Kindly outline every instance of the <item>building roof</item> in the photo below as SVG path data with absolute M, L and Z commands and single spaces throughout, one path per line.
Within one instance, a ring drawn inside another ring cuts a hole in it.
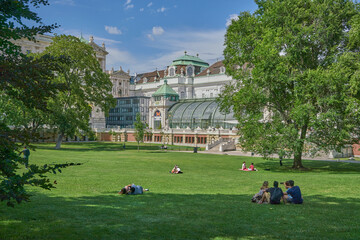
M 120 70 L 116 71 L 115 72 L 113 68 L 110 72 L 109 70 L 109 74 L 112 76 L 119 76 L 117 77 L 123 76 L 130 79 L 130 76 L 127 72 L 123 71 L 121 67 L 120 66 Z
M 171 96 L 180 96 L 167 84 L 167 80 L 164 80 L 164 84 L 153 94 L 152 95 L 153 97 L 158 96 L 166 96 L 164 97 Z
M 145 83 L 144 80 L 146 77 L 147 81 L 145 82 L 154 82 L 158 81 L 162 78 L 164 78 L 164 70 L 159 70 L 161 71 L 155 70 L 156 71 L 146 73 L 138 74 L 139 77 L 140 75 L 140 80 L 135 83 L 140 84 Z
M 88 43 L 90 42 L 88 41 L 82 36 L 82 32 L 81 35 L 79 38 L 80 41 L 87 44 Z
M 221 67 L 224 67 L 223 61 L 219 61 L 213 64 L 209 67 L 204 70 L 197 75 L 195 76 L 206 76 L 208 75 L 208 71 L 209 71 L 209 75 L 219 74 L 221 73 L 220 70 Z
M 173 66 L 184 65 L 192 65 L 202 67 L 208 67 L 209 65 L 208 63 L 201 59 L 197 56 L 195 56 L 187 55 L 185 51 L 185 55 L 178 58 L 174 60 L 173 61 L 171 65 Z

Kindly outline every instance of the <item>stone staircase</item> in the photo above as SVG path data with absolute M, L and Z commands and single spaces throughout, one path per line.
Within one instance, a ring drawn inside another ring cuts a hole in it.
M 206 147 L 206 151 L 211 152 L 218 152 L 231 151 L 235 151 L 236 149 L 235 141 L 233 140 L 227 140 L 220 138 L 220 139 L 216 141 L 213 143 L 207 145 Z

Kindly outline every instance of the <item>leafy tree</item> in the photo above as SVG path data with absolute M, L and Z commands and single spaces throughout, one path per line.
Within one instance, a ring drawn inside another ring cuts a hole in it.
M 145 130 L 145 125 L 141 120 L 141 118 L 140 113 L 137 113 L 136 118 L 136 122 L 134 123 L 135 131 L 135 140 L 137 141 L 138 147 L 138 152 L 139 150 L 140 142 L 142 142 L 144 138 Z
M 16 59 L 21 54 L 20 47 L 14 44 L 14 40 L 17 40 L 23 38 L 27 38 L 30 40 L 34 40 L 35 35 L 47 33 L 58 27 L 57 24 L 48 25 L 44 25 L 41 18 L 36 13 L 31 10 L 31 8 L 38 8 L 42 5 L 48 5 L 48 0 L 24 0 L 20 1 L 14 0 L 2 0 L 0 6 L 0 50 L 3 54 L 0 55 L 0 61 L 7 59 L 12 58 Z M 31 23 L 32 26 L 27 26 Z
M 23 187 L 27 185 L 36 186 L 46 189 L 50 189 L 54 187 L 53 185 L 45 174 L 51 172 L 55 173 L 64 167 L 72 164 L 61 164 L 38 166 L 30 163 L 29 168 L 22 173 L 18 172 L 19 165 L 24 163 L 23 159 L 19 157 L 20 150 L 22 145 L 29 145 L 29 141 L 35 138 L 33 128 L 27 121 L 29 113 L 36 114 L 43 112 L 49 113 L 47 106 L 47 100 L 55 94 L 63 89 L 62 85 L 55 84 L 50 81 L 54 78 L 54 74 L 59 68 L 59 63 L 68 61 L 64 57 L 56 58 L 46 55 L 36 59 L 22 55 L 19 47 L 15 45 L 13 41 L 25 37 L 31 39 L 36 35 L 51 31 L 57 25 L 43 25 L 40 18 L 30 8 L 48 4 L 47 0 L 25 0 L 23 1 L 3 0 L 0 5 L 0 91 L 1 102 L 0 127 L 0 201 L 6 201 L 8 206 L 14 206 L 15 202 L 29 201 L 30 195 Z M 29 27 L 24 23 L 24 18 L 27 24 L 33 23 L 41 25 Z M 24 118 L 17 116 L 26 113 Z
M 359 4 L 348 0 L 337 1 L 309 0 L 294 1 L 288 0 L 257 0 L 258 9 L 254 13 L 244 12 L 230 25 L 225 36 L 224 62 L 228 74 L 237 80 L 232 84 L 227 86 L 220 96 L 219 101 L 223 110 L 227 111 L 232 107 L 239 124 L 239 142 L 244 150 L 255 152 L 267 157 L 271 154 L 280 152 L 287 157 L 294 157 L 293 168 L 302 168 L 302 157 L 304 153 L 312 155 L 321 150 L 327 151 L 337 149 L 359 141 L 359 128 L 360 124 L 359 111 L 360 102 L 359 83 L 359 50 L 360 42 L 359 31 L 360 23 Z
M 107 74 L 103 72 L 96 58 L 95 53 L 92 47 L 82 42 L 77 38 L 73 36 L 62 35 L 54 37 L 52 43 L 40 56 L 48 54 L 55 57 L 65 56 L 70 59 L 70 63 L 65 63 L 61 65 L 61 70 L 57 72 L 58 75 L 54 82 L 66 85 L 66 90 L 58 93 L 56 96 L 48 101 L 48 107 L 54 113 L 51 115 L 52 125 L 58 130 L 58 137 L 56 147 L 58 150 L 61 146 L 62 139 L 65 135 L 72 136 L 81 131 L 87 133 L 91 131 L 89 124 L 90 117 L 92 109 L 95 105 L 105 112 L 109 111 L 110 107 L 114 104 L 114 100 L 111 94 L 112 84 Z

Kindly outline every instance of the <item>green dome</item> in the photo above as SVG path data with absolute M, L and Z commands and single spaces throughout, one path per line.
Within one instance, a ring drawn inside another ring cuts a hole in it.
M 84 43 L 88 43 L 88 42 L 82 35 L 82 33 L 80 37 L 79 36 L 80 41 Z
M 209 64 L 203 60 L 196 56 L 187 55 L 185 51 L 185 55 L 178 58 L 173 61 L 172 66 L 183 65 L 190 65 L 190 64 L 195 66 L 204 67 L 206 68 L 209 67 Z
M 166 96 L 164 97 L 173 96 L 178 97 L 179 95 L 167 84 L 167 80 L 164 80 L 164 84 L 153 94 L 152 95 L 153 97 L 160 96 Z

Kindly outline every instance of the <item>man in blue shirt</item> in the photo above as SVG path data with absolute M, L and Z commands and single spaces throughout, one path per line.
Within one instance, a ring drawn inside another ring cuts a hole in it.
M 297 204 L 301 204 L 303 203 L 303 199 L 302 197 L 300 188 L 298 186 L 294 186 L 294 182 L 293 180 L 289 180 L 284 183 L 285 187 L 287 190 L 284 194 L 284 196 L 287 202 Z

